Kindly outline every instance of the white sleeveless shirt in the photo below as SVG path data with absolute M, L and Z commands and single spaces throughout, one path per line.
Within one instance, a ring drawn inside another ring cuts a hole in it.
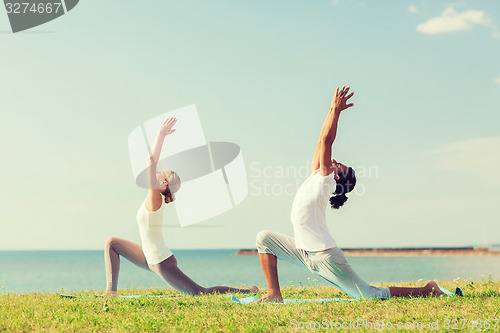
M 150 212 L 146 209 L 145 200 L 138 210 L 137 217 L 143 252 L 149 265 L 153 265 L 158 264 L 168 258 L 173 254 L 167 247 L 163 238 L 163 232 L 162 228 L 163 216 L 162 212 L 163 206 L 163 200 L 160 208 L 154 212 Z
M 322 251 L 336 246 L 336 242 L 330 234 L 326 224 L 326 207 L 329 202 L 329 198 L 336 188 L 336 183 L 334 179 L 334 172 L 327 176 L 321 176 L 319 171 L 307 178 L 297 192 L 292 205 L 291 214 L 291 220 L 293 225 L 296 248 L 313 252 Z

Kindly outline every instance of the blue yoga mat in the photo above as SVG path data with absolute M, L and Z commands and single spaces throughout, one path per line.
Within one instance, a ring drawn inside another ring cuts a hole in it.
M 186 296 L 184 295 L 118 295 L 114 297 L 123 298 L 136 298 L 147 297 L 156 298 L 169 297 Z M 56 293 L 58 295 L 62 297 L 69 298 L 104 298 L 104 296 L 100 295 L 71 295 Z M 256 293 L 252 293 L 248 294 L 241 294 L 245 296 L 256 295 Z
M 349 301 L 358 301 L 357 299 L 349 298 L 325 298 L 321 299 L 283 299 L 283 303 L 275 303 L 278 304 L 292 304 L 304 302 L 317 302 L 324 303 L 328 302 Z M 239 299 L 232 295 L 228 295 L 233 302 L 240 304 L 263 304 L 261 303 L 252 303 L 260 298 L 257 297 L 248 297 Z M 448 296 L 463 296 L 461 289 L 457 287 L 454 294 L 448 290 L 443 287 L 439 286 L 440 289 Z
M 304 302 L 318 302 L 323 303 L 327 302 L 344 301 L 356 301 L 356 299 L 348 298 L 326 298 L 322 299 L 283 299 L 283 303 L 276 303 L 279 304 L 292 304 Z M 239 304 L 250 304 L 255 301 L 259 299 L 259 297 L 248 297 L 239 299 L 232 295 L 227 296 L 230 297 L 231 301 L 235 302 Z M 263 304 L 261 303 L 253 303 L 256 304 Z
M 122 298 L 127 298 L 132 299 L 144 297 L 157 298 L 168 297 L 172 297 L 181 296 L 179 295 L 119 295 L 115 297 Z M 100 295 L 81 295 L 83 296 L 75 295 L 71 295 L 55 293 L 58 295 L 62 297 L 69 298 L 104 298 L 104 296 Z
M 448 296 L 458 296 L 462 297 L 463 295 L 463 294 L 462 290 L 458 287 L 455 289 L 455 293 L 453 293 L 450 291 L 444 288 L 445 287 L 438 286 L 442 292 L 443 292 Z

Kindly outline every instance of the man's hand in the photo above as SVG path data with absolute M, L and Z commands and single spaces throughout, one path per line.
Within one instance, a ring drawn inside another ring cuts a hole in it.
M 172 117 L 171 118 L 167 118 L 164 123 L 160 126 L 159 133 L 164 136 L 170 135 L 171 134 L 175 132 L 175 129 L 172 128 L 175 124 L 177 120 L 176 118 Z
M 335 95 L 332 101 L 330 111 L 340 112 L 344 110 L 353 106 L 354 105 L 353 103 L 347 104 L 348 99 L 352 97 L 354 93 L 347 95 L 348 92 L 350 87 L 349 86 L 347 87 L 343 86 L 340 92 L 338 87 L 336 88 Z

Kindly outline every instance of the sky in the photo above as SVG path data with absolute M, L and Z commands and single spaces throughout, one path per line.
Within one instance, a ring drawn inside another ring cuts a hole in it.
M 1 123 L 0 250 L 102 249 L 106 238 L 114 236 L 140 242 L 135 216 L 147 192 L 135 184 L 128 152 L 128 135 L 139 125 L 159 114 L 195 103 L 207 141 L 229 141 L 241 146 L 250 193 L 239 205 L 221 215 L 189 227 L 180 228 L 174 207 L 166 206 L 164 236 L 170 249 L 253 248 L 258 231 L 265 229 L 292 235 L 290 211 L 295 191 L 306 177 L 318 136 L 336 87 L 348 84 L 354 92 L 353 107 L 341 115 L 332 157 L 356 169 L 359 183 L 342 209 L 327 212 L 328 228 L 340 247 L 438 247 L 500 244 L 499 184 L 500 142 L 500 7 L 499 1 L 386 1 L 382 3 L 353 0 L 279 1 L 189 1 L 109 1 L 85 0 L 60 18 L 23 32 L 12 34 L 5 9 L 0 9 L 0 107 Z

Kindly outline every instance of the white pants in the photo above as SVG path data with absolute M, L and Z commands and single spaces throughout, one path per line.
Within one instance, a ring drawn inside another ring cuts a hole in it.
M 384 299 L 390 298 L 390 293 L 389 288 L 377 287 L 368 284 L 355 272 L 347 261 L 341 249 L 334 247 L 322 252 L 308 252 L 304 250 L 296 248 L 294 239 L 286 235 L 265 230 L 258 234 L 256 242 L 257 248 L 259 253 L 265 253 L 274 255 L 278 258 L 309 269 L 313 273 L 319 276 L 350 296 L 357 299 L 383 298 Z

